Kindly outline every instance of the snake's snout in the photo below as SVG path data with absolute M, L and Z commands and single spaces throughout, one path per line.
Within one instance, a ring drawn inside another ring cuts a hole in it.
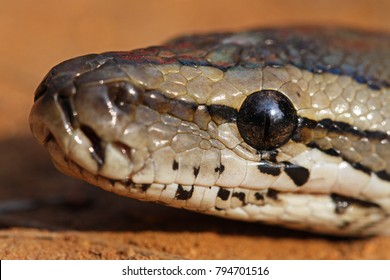
M 61 63 L 51 69 L 40 83 L 34 95 L 34 105 L 31 111 L 29 119 L 31 129 L 33 134 L 41 144 L 47 143 L 47 139 L 52 136 L 53 131 L 57 127 L 64 126 L 63 117 L 57 109 L 57 105 L 61 103 L 61 97 L 63 96 L 70 95 L 75 92 L 74 83 L 74 79 L 81 73 L 97 67 L 95 62 L 99 55 L 88 55 L 76 58 Z
M 130 147 L 118 138 L 133 120 L 137 105 L 142 102 L 142 89 L 134 86 L 128 79 L 120 78 L 113 78 L 112 74 L 119 71 L 118 66 L 106 56 L 96 55 L 88 55 L 64 62 L 53 68 L 46 76 L 38 87 L 35 94 L 35 102 L 30 114 L 30 126 L 33 134 L 39 142 L 47 147 L 56 166 L 62 171 L 69 173 L 69 163 L 73 163 L 92 173 L 100 173 L 108 178 L 123 179 L 127 178 L 129 171 L 125 166 L 131 166 Z M 130 139 L 130 145 L 135 143 Z M 125 174 L 119 170 L 125 170 Z

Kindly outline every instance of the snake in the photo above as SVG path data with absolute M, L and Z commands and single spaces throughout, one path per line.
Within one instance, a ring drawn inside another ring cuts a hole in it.
M 383 32 L 332 27 L 297 26 L 261 28 L 238 32 L 222 32 L 182 35 L 161 45 L 127 51 L 114 51 L 97 54 L 88 54 L 65 61 L 52 68 L 37 88 L 29 120 L 31 130 L 36 139 L 46 147 L 55 166 L 64 173 L 120 195 L 226 218 L 274 225 L 323 234 L 350 236 L 386 235 L 390 233 L 390 36 Z

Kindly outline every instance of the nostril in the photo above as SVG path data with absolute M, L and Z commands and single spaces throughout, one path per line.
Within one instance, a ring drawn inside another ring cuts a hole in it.
M 108 95 L 113 104 L 121 111 L 128 113 L 131 109 L 132 106 L 140 104 L 142 101 L 142 94 L 141 89 L 137 88 L 130 84 L 125 82 L 118 82 L 120 83 L 115 83 L 108 85 Z

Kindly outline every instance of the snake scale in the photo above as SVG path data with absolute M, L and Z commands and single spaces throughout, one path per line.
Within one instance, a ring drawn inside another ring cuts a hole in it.
M 125 52 L 110 52 L 82 56 L 63 62 L 51 69 L 37 89 L 29 121 L 33 134 L 48 150 L 56 167 L 65 173 L 121 195 L 223 217 L 247 221 L 258 221 L 304 230 L 337 235 L 372 235 L 390 234 L 390 36 L 382 33 L 341 28 L 296 27 L 292 28 L 267 28 L 242 32 L 189 35 L 173 39 L 164 45 Z

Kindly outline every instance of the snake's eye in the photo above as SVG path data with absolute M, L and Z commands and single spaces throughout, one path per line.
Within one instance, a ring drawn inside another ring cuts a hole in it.
M 261 150 L 270 150 L 279 147 L 288 141 L 291 137 L 297 126 L 297 116 L 296 111 L 290 100 L 283 94 L 274 90 L 263 90 L 258 92 L 253 93 L 245 99 L 238 113 L 237 120 L 238 129 L 244 141 L 254 148 Z

